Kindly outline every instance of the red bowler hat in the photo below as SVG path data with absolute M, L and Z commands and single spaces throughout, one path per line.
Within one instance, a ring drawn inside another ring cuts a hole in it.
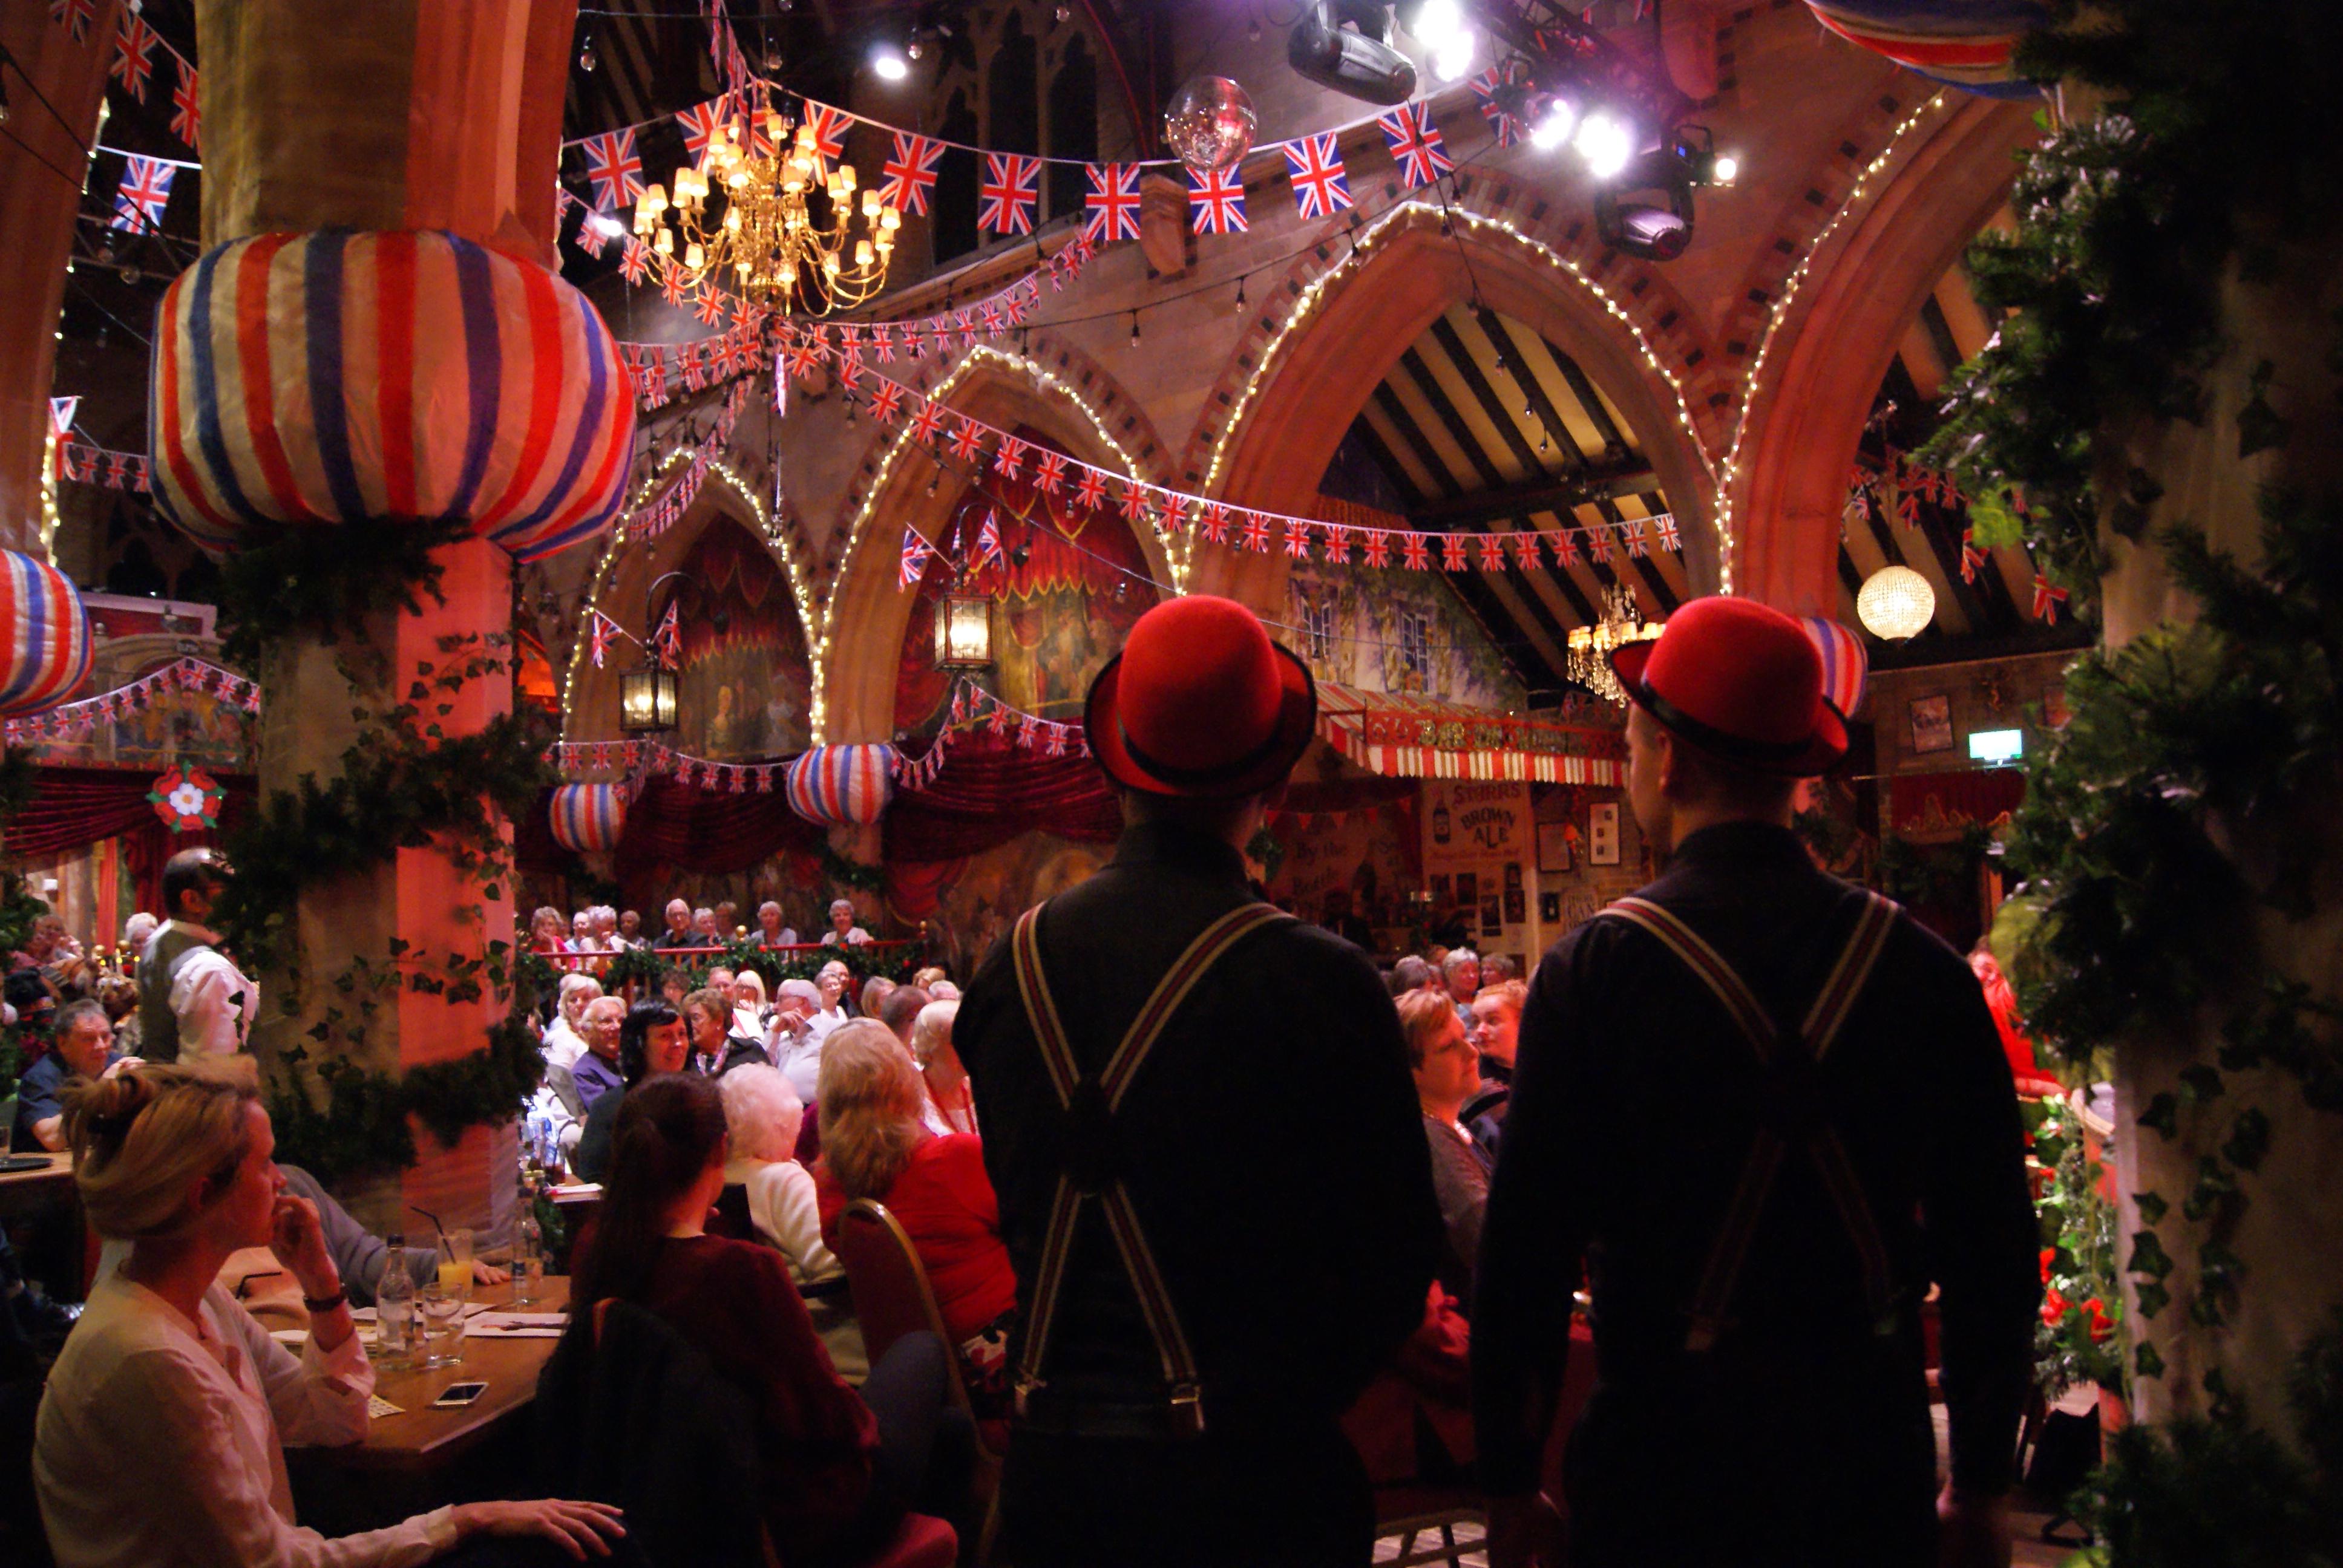
M 1282 781 L 1312 738 L 1316 713 L 1314 682 L 1302 659 L 1272 641 L 1254 612 L 1234 600 L 1209 596 L 1188 596 L 1157 605 L 1134 623 L 1120 654 L 1101 669 L 1086 699 L 1085 721 L 1090 749 L 1111 779 L 1129 788 L 1156 794 L 1201 798 L 1233 798 L 1265 791 Z
M 1712 756 L 1760 771 L 1795 779 L 1819 775 L 1844 757 L 1849 745 L 1845 718 L 1824 696 L 1821 658 L 1804 629 L 1788 616 L 1750 599 L 1709 596 L 1684 604 L 1669 618 L 1659 639 L 1625 644 L 1610 654 L 1612 668 L 1630 698 L 1674 733 Z

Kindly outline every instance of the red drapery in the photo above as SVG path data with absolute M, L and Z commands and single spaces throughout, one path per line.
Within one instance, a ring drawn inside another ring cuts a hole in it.
M 963 859 L 1038 829 L 1081 840 L 1111 842 L 1121 834 L 1120 809 L 1095 761 L 1081 756 L 1051 758 L 986 733 L 955 735 L 937 780 L 927 789 L 898 793 L 884 819 L 885 860 L 890 865 L 920 864 Z
M 1890 824 L 1895 832 L 1909 835 L 1956 831 L 1972 825 L 1991 826 L 2014 810 L 2024 798 L 2026 774 L 2014 767 L 1892 776 L 1888 781 Z
M 2 850 L 19 862 L 45 862 L 85 849 L 106 839 L 120 839 L 136 889 L 136 908 L 160 912 L 160 870 L 171 853 L 216 842 L 216 834 L 200 829 L 174 834 L 160 819 L 146 797 L 157 775 L 147 770 L 45 765 L 35 768 L 33 797 L 8 824 Z M 258 796 L 256 780 L 250 774 L 211 773 L 224 791 L 220 817 L 222 829 L 234 829 L 253 808 Z

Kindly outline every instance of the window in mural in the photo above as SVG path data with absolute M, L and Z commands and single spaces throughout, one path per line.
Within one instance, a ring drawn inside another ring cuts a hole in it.
M 1430 645 L 1432 633 L 1431 616 L 1422 609 L 1403 608 L 1396 615 L 1396 644 L 1393 674 L 1396 678 L 1390 689 L 1414 692 L 1425 691 L 1431 670 Z
M 1335 609 L 1331 598 L 1309 598 L 1302 600 L 1301 624 L 1304 636 L 1304 657 L 1315 667 L 1323 667 L 1332 663 L 1336 638 Z
M 727 518 L 711 522 L 679 568 L 691 585 L 679 595 L 681 655 L 679 666 L 679 725 L 675 745 L 689 754 L 718 760 L 786 756 L 808 746 L 810 673 L 805 641 L 783 572 L 759 540 Z
M 930 729 L 948 709 L 954 678 L 933 666 L 933 629 L 936 602 L 954 584 L 954 563 L 972 556 L 988 512 L 994 517 L 1004 556 L 969 573 L 966 589 L 992 599 L 994 663 L 980 681 L 1007 704 L 1048 719 L 1079 722 L 1091 680 L 1120 648 L 1131 625 L 1157 601 L 1144 555 L 1119 517 L 1077 511 L 1065 497 L 1044 497 L 1025 478 L 1011 481 L 991 474 L 964 492 L 937 539 L 939 550 L 920 580 L 897 677 L 896 729 L 914 734 Z M 1062 450 L 1029 427 L 1015 434 L 1039 449 Z

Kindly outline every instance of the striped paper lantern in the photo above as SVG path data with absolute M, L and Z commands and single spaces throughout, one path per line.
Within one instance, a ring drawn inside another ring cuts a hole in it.
M 172 283 L 159 306 L 149 404 L 156 494 L 176 522 L 209 552 L 224 553 L 255 524 L 461 519 L 522 561 L 533 561 L 605 530 L 621 510 L 634 430 L 634 404 L 614 341 L 590 302 L 544 267 L 443 233 L 399 231 L 261 235 L 214 248 Z
M 568 783 L 554 789 L 549 808 L 549 828 L 556 841 L 573 853 L 603 853 L 615 848 L 627 815 L 627 801 L 621 787 L 608 783 Z
M 5 613 L 6 631 L 6 666 L 0 678 L 0 716 L 16 716 L 44 711 L 64 702 L 88 676 L 94 651 L 88 614 L 74 584 L 45 562 L 18 552 L 0 549 L 0 613 Z
M 1810 8 L 1825 28 L 1928 78 L 1986 96 L 2016 99 L 2038 95 L 2037 85 L 2016 75 L 2011 64 L 2015 48 L 2025 34 L 2043 25 L 2047 15 L 2037 0 L 1807 0 Z
M 1799 622 L 1821 656 L 1825 695 L 1844 717 L 1852 715 L 1863 699 L 1867 673 L 1867 650 L 1860 635 L 1843 624 L 1825 617 L 1801 617 Z
M 891 797 L 894 748 L 885 744 L 818 746 L 788 765 L 786 795 L 792 809 L 808 819 L 824 826 L 877 822 Z

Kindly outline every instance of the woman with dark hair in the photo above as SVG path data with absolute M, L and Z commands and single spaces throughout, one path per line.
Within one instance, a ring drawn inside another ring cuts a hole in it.
M 571 1164 L 581 1181 L 604 1181 L 612 1162 L 613 1130 L 623 1099 L 638 1082 L 654 1074 L 681 1072 L 689 1057 L 689 1043 L 680 1017 L 663 999 L 654 998 L 634 1003 L 620 1024 L 619 1040 L 620 1087 L 603 1092 L 589 1109 Z
M 780 1256 L 768 1247 L 706 1234 L 706 1220 L 725 1182 L 727 1120 L 718 1086 L 698 1074 L 653 1075 L 628 1091 L 615 1121 L 612 1162 L 601 1204 L 575 1263 L 570 1300 L 574 1312 L 611 1298 L 644 1307 L 709 1358 L 719 1375 L 748 1394 L 755 1413 L 762 1514 L 779 1559 L 791 1564 L 849 1562 L 876 1547 L 913 1503 L 939 1495 L 951 1501 L 921 1511 L 953 1514 L 965 1489 L 973 1431 L 949 1409 L 946 1352 L 932 1333 L 907 1335 L 872 1367 L 860 1396 L 839 1379 Z

